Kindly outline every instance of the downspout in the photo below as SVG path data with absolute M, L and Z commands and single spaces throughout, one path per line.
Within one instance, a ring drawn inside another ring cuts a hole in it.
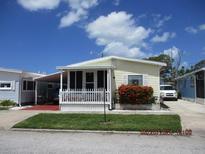
M 205 70 L 204 72 L 204 105 L 205 103 Z
M 60 84 L 59 97 L 59 108 L 61 109 L 62 96 L 63 86 L 63 71 L 61 69 L 60 76 Z
M 37 105 L 38 101 L 38 81 L 35 81 L 35 105 Z
M 19 76 L 19 95 L 18 100 L 18 104 L 21 108 L 21 102 L 22 92 L 21 94 L 22 88 L 22 82 L 21 73 Z
M 197 103 L 197 94 L 196 85 L 197 87 L 196 82 L 196 74 L 193 75 L 194 79 L 194 83 L 195 93 L 195 103 Z

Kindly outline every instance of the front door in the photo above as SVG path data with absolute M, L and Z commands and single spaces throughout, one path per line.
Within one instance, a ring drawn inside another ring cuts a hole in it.
M 86 72 L 86 89 L 94 89 L 94 72 Z

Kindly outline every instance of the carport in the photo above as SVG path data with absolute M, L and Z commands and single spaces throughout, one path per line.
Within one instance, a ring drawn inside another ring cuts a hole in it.
M 35 78 L 35 84 L 36 82 L 35 91 L 35 104 L 59 104 L 59 98 L 60 80 L 60 76 L 61 72 L 57 72 L 52 74 L 51 74 L 41 77 Z M 63 81 L 67 81 L 66 80 L 67 78 L 67 74 L 63 72 Z M 64 84 L 63 82 L 63 86 L 66 90 L 67 86 L 66 82 Z

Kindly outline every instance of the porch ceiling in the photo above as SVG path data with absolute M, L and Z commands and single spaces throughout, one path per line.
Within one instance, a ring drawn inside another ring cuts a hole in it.
M 54 82 L 59 83 L 60 81 L 60 72 L 58 72 L 56 73 L 50 74 L 42 77 L 36 78 L 35 79 L 36 81 L 49 82 Z M 63 80 L 66 81 L 67 77 L 67 73 L 63 72 Z

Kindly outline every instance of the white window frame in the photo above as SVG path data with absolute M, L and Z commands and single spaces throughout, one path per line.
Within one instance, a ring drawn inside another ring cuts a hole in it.
M 142 76 L 142 85 L 143 87 L 145 83 L 144 82 L 144 74 L 128 74 L 127 77 L 127 84 L 129 84 L 129 76 Z
M 1 83 L 6 84 L 4 83 L 8 84 L 9 82 L 10 86 L 11 87 L 3 87 L 5 88 L 1 87 L 0 86 L 0 90 L 13 90 L 13 81 L 0 81 L 0 85 Z
M 25 92 L 34 92 L 35 90 L 35 81 L 26 79 L 23 79 L 22 84 L 22 91 Z M 33 85 L 34 89 L 32 90 L 27 90 L 28 88 L 28 84 L 26 84 L 26 90 L 24 90 L 24 81 L 28 82 L 31 81 L 33 82 Z

